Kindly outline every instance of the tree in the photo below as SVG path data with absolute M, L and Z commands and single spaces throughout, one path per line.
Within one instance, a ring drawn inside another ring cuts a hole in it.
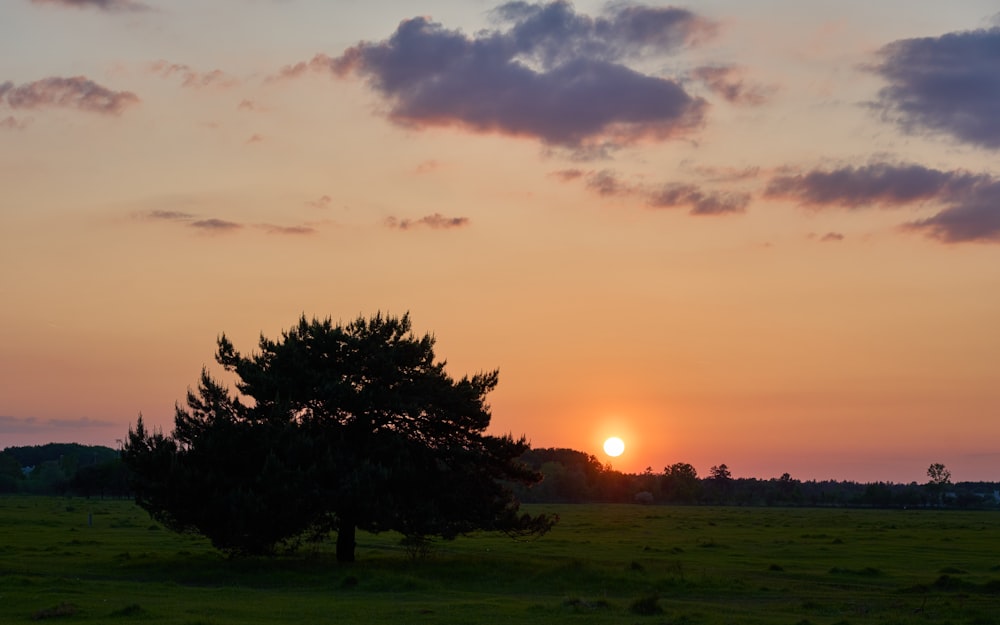
M 944 464 L 940 463 L 933 463 L 928 467 L 927 472 L 929 480 L 926 486 L 928 491 L 939 503 L 943 503 L 945 489 L 950 484 L 951 474 Z
M 0 493 L 16 492 L 20 484 L 24 478 L 21 465 L 14 455 L 5 450 L 0 453 Z
M 132 471 L 137 502 L 171 529 L 206 534 L 215 546 L 230 553 L 267 553 L 282 545 L 293 547 L 302 539 L 321 539 L 336 529 L 338 561 L 354 561 L 356 528 L 376 532 L 395 529 L 412 541 L 434 536 L 450 539 L 476 529 L 504 531 L 512 535 L 543 534 L 555 521 L 545 516 L 521 515 L 508 484 L 537 482 L 541 476 L 515 460 L 529 447 L 525 439 L 484 434 L 491 417 L 485 398 L 498 382 L 496 370 L 454 380 L 435 359 L 433 336 L 413 336 L 408 314 L 398 318 L 379 314 L 343 325 L 304 317 L 276 341 L 261 336 L 256 354 L 242 355 L 224 334 L 217 341 L 216 361 L 237 378 L 235 396 L 203 370 L 197 393 L 188 391 L 186 408 L 177 407 L 172 435 L 148 431 L 140 418 L 124 446 L 123 458 Z
M 726 464 L 711 466 L 709 473 L 708 480 L 708 489 L 710 497 L 718 503 L 723 503 L 729 500 L 732 489 L 733 481 L 731 473 Z
M 939 487 L 943 487 L 950 484 L 951 474 L 944 464 L 940 463 L 934 463 L 929 466 L 927 473 L 929 480 L 929 484 L 931 484 Z
M 724 483 L 728 482 L 733 478 L 727 465 L 723 463 L 724 464 L 713 466 L 710 469 L 709 478 L 719 483 Z
M 695 468 L 689 463 L 678 462 L 664 469 L 663 483 L 661 488 L 667 501 L 671 502 L 692 503 L 697 500 L 700 489 L 700 482 Z

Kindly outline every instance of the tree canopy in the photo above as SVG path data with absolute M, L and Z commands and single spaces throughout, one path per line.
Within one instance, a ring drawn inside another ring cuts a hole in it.
M 242 355 L 224 334 L 217 341 L 216 361 L 237 378 L 235 394 L 203 370 L 197 390 L 188 392 L 186 407 L 177 406 L 171 435 L 148 431 L 140 417 L 125 444 L 122 457 L 134 473 L 136 501 L 169 528 L 205 534 L 218 548 L 231 553 L 263 553 L 310 538 L 321 539 L 336 530 L 338 561 L 354 560 L 356 527 L 372 532 L 395 530 L 412 540 L 435 536 L 449 539 L 476 529 L 504 531 L 513 535 L 542 534 L 552 526 L 552 518 L 520 514 L 509 485 L 537 483 L 541 476 L 516 460 L 529 447 L 525 439 L 485 434 L 491 418 L 486 396 L 499 381 L 496 370 L 453 380 L 435 357 L 433 336 L 414 336 L 409 318 L 378 315 L 344 324 L 303 317 L 275 341 L 261 335 L 256 353 Z

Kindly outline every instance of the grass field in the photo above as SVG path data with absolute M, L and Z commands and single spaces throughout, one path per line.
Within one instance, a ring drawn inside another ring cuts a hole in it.
M 131 502 L 12 496 L 0 498 L 0 623 L 129 623 L 207 625 L 271 623 L 555 623 L 784 624 L 788 625 L 942 623 L 980 625 L 1000 624 L 1000 513 L 959 511 L 670 507 L 626 505 L 536 505 L 528 510 L 559 513 L 562 521 L 543 539 L 519 543 L 501 536 L 480 535 L 437 544 L 428 558 L 414 560 L 399 544 L 399 535 L 359 535 L 358 563 L 338 566 L 329 544 L 276 559 L 225 559 L 200 538 L 175 535 L 161 528 Z

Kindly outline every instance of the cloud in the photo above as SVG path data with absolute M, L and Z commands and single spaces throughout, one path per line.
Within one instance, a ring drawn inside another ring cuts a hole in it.
M 943 171 L 912 164 L 876 163 L 859 167 L 850 166 L 827 171 L 814 170 L 805 174 L 773 177 L 764 192 L 767 197 L 796 199 L 803 205 L 822 209 L 831 206 L 836 206 L 854 209 L 875 206 L 892 207 L 941 198 L 958 196 L 989 178 L 960 171 Z
M 611 170 L 603 170 L 595 172 L 589 172 L 585 177 L 585 185 L 591 191 L 601 196 L 619 196 L 635 194 L 639 192 L 636 188 L 626 184 Z
M 428 227 L 432 229 L 447 229 L 460 228 L 469 225 L 470 221 L 468 217 L 446 217 L 438 213 L 435 213 L 416 220 L 404 219 L 399 219 L 395 217 L 390 217 L 385 220 L 385 225 L 390 228 L 404 230 L 408 230 L 417 227 Z
M 757 106 L 766 103 L 775 89 L 757 85 L 748 86 L 742 79 L 743 69 L 732 66 L 703 66 L 692 71 L 692 76 L 701 81 L 713 92 L 731 103 Z
M 260 134 L 256 134 L 256 133 L 247 139 L 246 143 L 249 144 L 260 143 L 264 141 L 264 139 Z
M 190 220 L 194 218 L 192 214 L 179 211 L 165 210 L 152 210 L 146 214 L 147 218 L 162 220 Z
M 585 175 L 585 172 L 579 169 L 573 168 L 571 169 L 565 169 L 551 172 L 549 175 L 558 179 L 564 182 L 568 182 L 579 179 Z
M 665 208 L 688 208 L 689 215 L 700 216 L 736 214 L 745 212 L 751 200 L 750 193 L 707 191 L 698 185 L 686 183 L 669 183 L 658 185 L 631 183 L 624 181 L 612 170 L 604 170 L 585 172 L 573 169 L 552 174 L 567 182 L 582 178 L 586 189 L 603 197 L 637 197 L 648 207 L 656 209 Z
M 718 215 L 744 213 L 750 202 L 750 195 L 746 193 L 720 192 L 706 192 L 697 186 L 692 184 L 671 183 L 664 186 L 658 191 L 649 194 L 648 202 L 651 207 L 658 208 L 689 207 L 689 215 Z
M 704 166 L 697 166 L 690 169 L 692 172 L 702 177 L 710 182 L 738 182 L 757 178 L 761 172 L 761 168 L 757 166 L 751 166 L 740 169 L 735 168 Z
M 307 72 L 318 72 L 331 71 L 334 64 L 334 59 L 326 54 L 317 54 L 309 62 L 301 62 L 283 67 L 277 74 L 267 78 L 269 82 L 286 79 L 290 79 L 299 77 Z
M 7 116 L 7 117 L 0 119 L 0 128 L 10 130 L 21 130 L 27 127 L 29 122 L 26 120 L 19 120 L 11 116 Z
M 210 218 L 191 222 L 189 226 L 211 232 L 228 232 L 237 230 L 243 228 L 243 224 L 216 218 Z
M 135 94 L 125 91 L 114 91 L 100 85 L 83 76 L 69 77 L 52 77 L 16 86 L 10 82 L 0 83 L 0 101 L 5 100 L 10 107 L 16 109 L 34 109 L 48 107 L 74 108 L 83 111 L 113 115 L 118 115 L 128 107 L 138 103 L 139 99 Z
M 200 219 L 194 214 L 181 211 L 160 209 L 147 212 L 141 215 L 147 219 L 174 222 L 184 222 L 187 226 L 207 232 L 221 233 L 232 232 L 245 228 L 245 224 L 217 218 L 206 218 Z M 265 223 L 249 225 L 270 234 L 283 235 L 304 235 L 316 233 L 316 228 L 307 225 L 293 226 L 283 226 Z M 329 199 L 328 195 L 323 197 Z
M 894 208 L 934 202 L 945 207 L 930 218 L 908 222 L 901 227 L 905 230 L 921 232 L 930 237 L 946 243 L 977 242 L 1000 242 L 1000 180 L 985 174 L 974 174 L 960 170 L 944 171 L 911 164 L 878 163 L 862 167 L 846 167 L 829 171 L 813 171 L 802 175 L 774 177 L 764 193 L 767 197 L 798 199 L 803 205 L 819 210 L 836 207 L 854 210 L 873 207 Z
M 415 169 L 415 173 L 420 174 L 426 174 L 437 170 L 441 168 L 442 164 L 438 161 L 434 159 L 427 159 L 418 164 Z
M 260 224 L 256 226 L 269 234 L 288 235 L 303 235 L 312 234 L 316 232 L 315 228 L 308 226 L 281 226 L 269 224 Z
M 181 77 L 183 87 L 194 88 L 214 87 L 227 88 L 239 85 L 240 81 L 218 69 L 207 72 L 199 72 L 184 64 L 173 64 L 163 60 L 152 62 L 148 67 L 150 72 L 164 78 L 169 78 L 176 75 Z
M 828 232 L 821 236 L 814 233 L 810 233 L 809 236 L 810 239 L 817 239 L 821 242 L 839 242 L 845 239 L 845 235 L 841 233 L 835 232 Z
M 422 17 L 404 20 L 386 41 L 357 43 L 335 59 L 318 56 L 308 63 L 284 68 L 281 75 L 294 76 L 308 69 L 327 66 L 338 76 L 362 76 L 388 104 L 390 119 L 407 127 L 457 126 L 479 132 L 531 137 L 549 145 L 573 149 L 618 146 L 644 140 L 662 140 L 692 131 L 703 123 L 708 103 L 687 93 L 678 80 L 647 74 L 627 66 L 626 62 L 640 57 L 667 54 L 712 34 L 715 25 L 684 9 L 615 5 L 599 18 L 577 13 L 567 1 L 545 3 L 509 2 L 493 11 L 501 29 L 484 31 L 468 36 Z
M 34 4 L 49 4 L 77 8 L 88 8 L 92 7 L 97 9 L 111 12 L 122 11 L 142 11 L 149 10 L 149 6 L 141 2 L 134 0 L 30 0 Z
M 893 119 L 909 132 L 925 131 L 950 135 L 962 142 L 994 149 L 1000 148 L 1000 73 L 1000 26 L 989 29 L 951 33 L 942 36 L 899 40 L 889 44 L 878 51 L 881 61 L 869 68 L 887 80 L 889 85 L 881 90 L 876 104 L 888 118 Z
M 333 199 L 328 195 L 324 195 L 319 198 L 315 200 L 306 201 L 306 205 L 314 208 L 323 209 L 328 209 Z
M 63 429 L 67 428 L 78 429 L 82 428 L 91 429 L 100 429 L 112 427 L 119 427 L 119 424 L 101 420 L 91 419 L 87 417 L 67 419 L 38 419 L 34 417 L 17 417 L 0 415 L 0 433 L 7 434 L 42 433 L 56 429 Z
M 1000 180 L 993 181 L 976 186 L 966 194 L 953 200 L 951 205 L 930 218 L 910 222 L 903 225 L 904 230 L 923 232 L 928 236 L 946 243 L 980 242 L 1000 243 Z

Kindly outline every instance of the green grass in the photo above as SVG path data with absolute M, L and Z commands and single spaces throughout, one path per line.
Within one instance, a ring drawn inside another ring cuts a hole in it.
M 529 510 L 559 513 L 561 523 L 541 540 L 515 542 L 501 536 L 481 535 L 436 544 L 429 558 L 413 561 L 395 534 L 359 535 L 358 563 L 338 566 L 329 545 L 274 559 L 225 559 L 198 537 L 176 535 L 158 526 L 130 502 L 14 496 L 0 498 L 0 623 L 78 623 L 215 625 L 269 623 L 607 623 L 844 625 L 941 623 L 986 625 L 1000 620 L 1000 515 L 991 512 L 677 507 L 617 505 L 536 505 Z

